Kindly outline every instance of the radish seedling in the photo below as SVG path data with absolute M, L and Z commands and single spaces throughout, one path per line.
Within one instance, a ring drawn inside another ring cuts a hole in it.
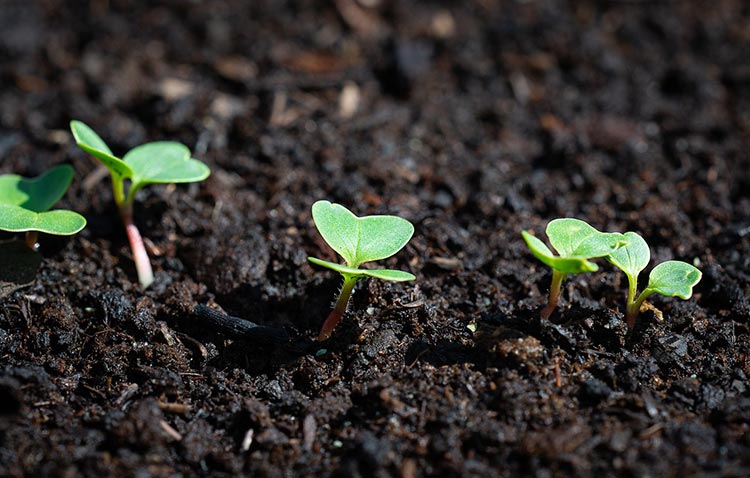
M 136 193 L 145 186 L 151 184 L 164 184 L 197 182 L 206 179 L 211 172 L 204 163 L 191 158 L 190 150 L 182 143 L 162 141 L 143 144 L 131 150 L 121 159 L 115 156 L 107 145 L 90 127 L 79 121 L 72 121 L 70 125 L 73 135 L 78 146 L 101 162 L 109 171 L 111 175 L 114 199 L 118 207 L 132 251 L 140 284 L 146 289 L 153 281 L 153 271 L 139 231 L 133 221 L 133 204 Z M 129 180 L 127 191 L 125 185 L 125 180 Z
M 345 260 L 345 265 L 326 261 L 312 257 L 307 257 L 310 262 L 339 272 L 343 276 L 344 281 L 339 297 L 333 310 L 323 324 L 318 340 L 326 340 L 343 317 L 354 286 L 359 279 L 370 277 L 390 281 L 400 282 L 414 280 L 415 276 L 409 273 L 397 270 L 381 269 L 368 270 L 357 268 L 364 263 L 384 259 L 393 255 L 403 248 L 413 235 L 414 227 L 409 221 L 395 216 L 381 215 L 358 217 L 343 206 L 326 201 L 317 201 L 312 207 L 312 214 L 315 225 L 326 243 Z
M 702 274 L 696 267 L 681 261 L 666 261 L 655 266 L 651 271 L 647 288 L 636 297 L 638 275 L 648 264 L 650 260 L 650 250 L 644 239 L 635 232 L 626 232 L 623 236 L 623 245 L 608 255 L 607 259 L 626 274 L 629 284 L 626 308 L 626 319 L 629 329 L 634 328 L 641 306 L 647 297 L 655 293 L 663 295 L 688 299 L 692 294 L 693 287 L 700 281 Z
M 26 178 L 13 174 L 0 175 L 0 230 L 12 232 L 26 232 L 26 245 L 33 250 L 38 250 L 37 238 L 39 232 L 57 235 L 72 235 L 83 229 L 86 224 L 85 218 L 76 212 L 65 210 L 50 210 L 50 208 L 60 200 L 71 184 L 74 174 L 73 168 L 68 165 L 60 165 L 34 178 Z
M 534 256 L 542 262 L 552 268 L 552 279 L 547 306 L 542 310 L 541 315 L 543 319 L 549 318 L 558 303 L 562 283 L 567 275 L 585 272 L 593 272 L 598 270 L 598 266 L 589 259 L 607 256 L 619 246 L 622 235 L 618 233 L 604 233 L 600 232 L 582 220 L 571 218 L 562 218 L 550 221 L 547 226 L 546 233 L 553 248 L 558 252 L 559 256 L 555 256 L 552 252 L 542 241 L 526 231 L 522 231 L 523 238 Z

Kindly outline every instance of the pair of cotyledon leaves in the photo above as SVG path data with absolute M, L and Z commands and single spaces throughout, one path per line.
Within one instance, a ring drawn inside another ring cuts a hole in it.
M 74 171 L 69 165 L 61 165 L 51 169 L 43 174 L 34 178 L 26 178 L 13 174 L 0 175 L 0 230 L 15 232 L 37 231 L 57 235 L 72 235 L 83 229 L 86 224 L 85 218 L 79 214 L 68 210 L 50 210 L 62 197 L 72 182 Z
M 692 288 L 700 281 L 702 274 L 697 268 L 685 262 L 671 260 L 660 263 L 653 268 L 649 275 L 649 281 L 645 293 L 653 292 L 668 296 L 675 296 L 687 300 L 692 294 Z M 620 247 L 606 257 L 609 261 L 624 272 L 634 285 L 637 281 L 638 274 L 648 265 L 650 259 L 650 250 L 644 239 L 635 232 L 627 232 L 623 234 L 624 245 Z
M 312 257 L 307 258 L 310 262 L 336 271 L 349 278 L 370 277 L 397 282 L 414 280 L 415 276 L 404 271 L 385 269 L 358 269 L 361 264 L 390 257 L 403 248 L 415 232 L 413 225 L 405 219 L 395 216 L 379 215 L 358 217 L 341 205 L 325 201 L 317 201 L 312 208 L 313 221 L 321 235 L 331 248 L 344 258 L 346 265 L 339 264 Z
M 176 142 L 164 141 L 150 142 L 131 149 L 122 159 L 115 156 L 107 144 L 88 126 L 82 122 L 73 120 L 70 125 L 71 130 L 78 146 L 82 149 L 96 158 L 107 168 L 115 179 L 121 181 L 128 178 L 131 182 L 131 190 L 134 192 L 146 185 L 159 183 L 164 184 L 193 182 L 200 181 L 208 177 L 210 173 L 209 168 L 202 162 L 191 158 L 191 152 L 185 145 Z
M 522 235 L 533 255 L 542 262 L 563 273 L 577 273 L 598 271 L 598 266 L 587 259 L 603 257 L 623 271 L 634 284 L 637 276 L 650 262 L 650 249 L 641 236 L 634 232 L 620 233 L 602 233 L 583 221 L 571 218 L 552 220 L 547 226 L 546 233 L 553 247 L 560 254 L 556 257 L 549 248 L 539 239 L 524 230 Z M 701 272 L 693 266 L 681 261 L 667 261 L 656 265 L 649 275 L 647 291 L 688 299 L 692 294 L 692 288 L 701 279 Z

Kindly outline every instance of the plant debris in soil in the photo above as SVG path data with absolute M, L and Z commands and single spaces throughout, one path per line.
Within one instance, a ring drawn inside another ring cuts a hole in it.
M 0 12 L 0 172 L 33 176 L 59 163 L 73 164 L 77 178 L 59 206 L 85 214 L 89 227 L 73 238 L 41 237 L 42 264 L 31 284 L 0 297 L 0 476 L 511 477 L 750 476 L 750 155 L 750 10 L 743 0 L 700 2 L 427 1 L 183 2 L 36 2 L 6 0 Z M 698 265 L 705 275 L 690 301 L 653 298 L 664 319 L 645 311 L 631 334 L 623 320 L 623 276 L 605 264 L 595 273 L 572 277 L 563 287 L 560 306 L 548 322 L 539 320 L 551 274 L 528 253 L 519 233 L 524 228 L 538 233 L 554 217 L 579 217 L 601 230 L 636 230 L 652 247 L 653 264 L 674 258 Z M 415 273 L 414 283 L 360 282 L 344 319 L 328 342 L 312 342 L 340 285 L 336 274 L 315 272 L 305 257 L 337 260 L 314 230 L 309 207 L 319 198 L 341 203 L 359 214 L 392 214 L 406 218 L 417 227 L 412 242 L 383 265 Z M 205 183 L 147 188 L 138 195 L 136 222 L 146 238 L 157 281 L 142 293 L 105 175 L 72 141 L 66 127 L 72 117 L 94 126 L 118 151 L 159 139 L 183 142 L 213 170 Z M 208 306 L 220 320 L 232 317 L 285 334 L 290 345 L 244 337 L 193 311 Z

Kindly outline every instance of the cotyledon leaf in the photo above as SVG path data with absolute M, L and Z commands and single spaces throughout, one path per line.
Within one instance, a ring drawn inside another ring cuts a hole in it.
M 623 245 L 610 253 L 607 257 L 608 261 L 625 272 L 630 277 L 637 278 L 638 274 L 647 266 L 650 260 L 650 251 L 648 245 L 641 236 L 634 232 L 627 232 L 623 235 Z
M 85 227 L 86 221 L 84 217 L 79 214 L 72 211 L 64 210 L 55 210 L 44 212 L 35 212 L 22 207 L 5 204 L 0 204 L 0 230 L 12 232 L 18 232 L 37 231 L 57 235 L 71 235 L 77 233 Z
M 694 286 L 700 281 L 702 274 L 697 268 L 685 262 L 670 260 L 661 263 L 654 267 L 649 276 L 649 282 L 646 290 L 655 292 L 665 296 L 670 296 L 679 297 L 683 299 L 689 299 L 692 294 Z
M 387 269 L 358 269 L 312 257 L 308 257 L 309 261 L 315 264 L 338 272 L 345 276 L 360 277 L 371 277 L 389 281 L 400 282 L 415 280 L 416 278 L 414 275 L 404 271 Z
M 122 160 L 115 156 L 105 142 L 87 125 L 81 121 L 73 120 L 70 124 L 71 131 L 78 146 L 82 149 L 96 158 L 107 168 L 113 176 L 126 179 L 132 177 L 133 172 L 129 166 Z
M 543 263 L 559 271 L 572 274 L 586 272 L 594 272 L 598 270 L 598 266 L 584 258 L 576 257 L 563 257 L 555 256 L 549 248 L 539 239 L 526 231 L 522 231 L 522 236 L 533 255 Z
M 414 233 L 414 227 L 410 222 L 400 217 L 381 215 L 358 217 L 343 206 L 326 201 L 317 201 L 312 208 L 313 219 L 318 230 L 328 244 L 339 254 L 343 257 L 349 266 L 356 267 L 363 263 L 379 260 L 392 256 L 406 245 Z
M 322 237 L 331 248 L 345 259 L 346 263 L 351 266 L 355 266 L 357 254 L 358 236 L 357 216 L 343 206 L 326 201 L 316 201 L 312 207 L 312 214 L 315 225 Z
M 210 174 L 210 168 L 200 161 L 190 158 L 190 149 L 180 143 L 168 141 L 159 141 L 144 144 L 132 149 L 124 156 L 123 160 L 133 171 L 132 180 L 135 188 L 139 188 L 146 184 L 159 183 L 164 184 L 194 182 L 206 179 Z
M 359 241 L 357 251 L 357 264 L 384 259 L 394 255 L 406 245 L 413 235 L 414 227 L 410 222 L 400 217 L 387 215 L 377 215 L 358 218 L 359 228 Z
M 601 233 L 584 221 L 573 218 L 561 218 L 550 221 L 546 228 L 546 234 L 552 246 L 558 253 L 562 257 L 576 256 L 575 252 L 577 247 L 584 241 L 591 236 Z
M 48 210 L 60 200 L 69 187 L 74 175 L 74 169 L 68 165 L 59 165 L 34 178 L 27 178 L 13 174 L 0 175 L 0 203 L 18 206 L 34 212 L 43 212 Z

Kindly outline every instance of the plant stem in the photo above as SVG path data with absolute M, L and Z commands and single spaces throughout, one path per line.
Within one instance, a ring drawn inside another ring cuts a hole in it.
M 639 314 L 641 306 L 647 297 L 654 293 L 648 289 L 646 289 L 634 300 L 631 298 L 635 296 L 635 290 L 632 295 L 632 297 L 629 293 L 628 303 L 626 307 L 626 321 L 629 329 L 631 330 L 635 327 L 637 318 Z
M 120 214 L 123 222 L 133 255 L 139 282 L 144 289 L 149 287 L 153 282 L 154 278 L 152 268 L 141 234 L 133 221 L 132 203 L 125 203 L 120 206 Z
M 38 235 L 38 231 L 28 231 L 25 235 L 25 243 L 28 248 L 35 252 L 39 250 Z
M 328 339 L 336 326 L 342 320 L 347 307 L 348 302 L 351 296 L 352 291 L 358 279 L 355 277 L 344 275 L 344 282 L 340 294 L 335 306 L 324 322 L 317 340 L 322 341 Z
M 558 303 L 561 291 L 561 287 L 562 283 L 566 277 L 566 273 L 553 269 L 552 280 L 550 287 L 548 302 L 547 306 L 541 311 L 541 318 L 545 320 L 549 318 L 555 309 Z
M 633 330 L 640 308 L 640 303 L 638 303 L 636 307 L 635 300 L 637 289 L 637 275 L 626 274 L 629 286 L 626 304 L 626 319 L 629 329 Z
M 120 177 L 113 174 L 111 175 L 112 181 L 113 196 L 116 204 L 120 209 L 122 215 L 122 210 L 127 207 L 125 202 L 124 187 L 124 180 Z M 132 210 L 132 200 L 128 209 Z

